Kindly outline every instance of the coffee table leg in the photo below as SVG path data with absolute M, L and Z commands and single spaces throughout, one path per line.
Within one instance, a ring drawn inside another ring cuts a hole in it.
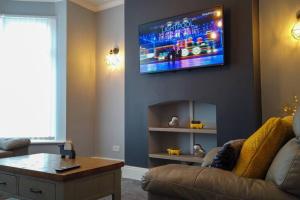
M 114 184 L 115 182 L 114 186 L 115 184 L 114 190 L 114 194 L 112 195 L 112 199 L 115 200 L 121 200 L 121 169 L 117 170 L 115 172 L 115 177 Z

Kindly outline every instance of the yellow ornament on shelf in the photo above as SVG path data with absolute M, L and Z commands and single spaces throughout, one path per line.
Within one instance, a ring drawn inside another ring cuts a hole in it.
M 193 129 L 203 129 L 204 128 L 204 124 L 200 121 L 191 121 L 190 124 L 190 128 Z
M 167 151 L 170 156 L 172 155 L 176 155 L 179 156 L 181 152 L 181 150 L 176 148 L 177 149 L 168 148 Z

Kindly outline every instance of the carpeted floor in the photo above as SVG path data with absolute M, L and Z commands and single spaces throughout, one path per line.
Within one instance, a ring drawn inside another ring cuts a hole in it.
M 142 190 L 140 181 L 133 180 L 129 179 L 122 179 L 122 200 L 147 200 L 147 194 L 146 192 Z M 99 200 L 110 200 L 113 198 L 109 197 L 105 197 L 107 198 L 102 198 Z

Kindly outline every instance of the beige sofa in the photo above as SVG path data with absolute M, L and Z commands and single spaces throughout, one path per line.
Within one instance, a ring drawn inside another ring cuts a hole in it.
M 181 200 L 185 199 L 192 200 L 293 200 L 300 199 L 300 111 L 298 111 L 294 119 L 294 128 L 295 138 L 286 143 L 277 154 L 272 163 L 264 180 L 246 178 L 237 176 L 233 172 L 214 168 L 180 165 L 167 165 L 151 169 L 144 177 L 142 181 L 142 186 L 145 191 L 148 191 L 148 200 Z M 207 155 L 204 162 L 208 163 L 218 151 L 215 149 Z
M 27 155 L 28 153 L 28 148 L 30 144 L 30 139 L 26 138 L 0 138 L 0 158 L 10 157 L 14 156 Z

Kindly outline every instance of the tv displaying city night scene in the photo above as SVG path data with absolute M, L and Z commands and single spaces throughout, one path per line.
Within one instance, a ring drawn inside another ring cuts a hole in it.
M 140 58 L 140 73 L 152 73 L 188 69 L 197 68 L 220 65 L 224 65 L 224 47 L 223 42 L 224 38 L 223 27 L 223 7 L 215 7 L 215 8 L 203 11 L 174 17 L 167 19 L 149 23 L 139 26 Z

